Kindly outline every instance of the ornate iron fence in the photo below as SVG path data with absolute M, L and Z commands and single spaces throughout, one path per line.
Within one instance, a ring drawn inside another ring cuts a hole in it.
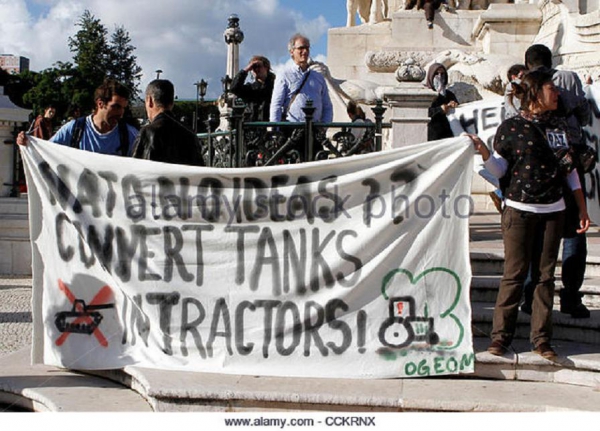
M 206 166 L 217 167 L 237 167 L 268 166 L 278 164 L 288 164 L 342 157 L 382 150 L 382 129 L 391 127 L 390 123 L 383 123 L 383 115 L 386 110 L 380 100 L 372 109 L 375 121 L 336 123 L 322 123 L 312 121 L 315 109 L 310 100 L 303 109 L 306 120 L 302 123 L 278 122 L 244 122 L 245 105 L 238 99 L 234 103 L 229 116 L 230 130 L 198 134 L 201 144 Z M 332 134 L 326 132 L 333 129 L 340 129 Z

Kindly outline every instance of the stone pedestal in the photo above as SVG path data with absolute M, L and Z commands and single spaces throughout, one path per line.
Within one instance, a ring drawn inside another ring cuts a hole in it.
M 384 99 L 391 108 L 391 116 L 392 130 L 390 144 L 390 148 L 394 148 L 426 142 L 427 138 L 428 109 L 433 101 L 436 97 L 436 93 L 417 82 L 412 82 L 408 83 L 400 83 L 395 87 L 384 92 Z
M 32 272 L 32 251 L 31 247 L 28 217 L 28 201 L 24 195 L 19 198 L 12 198 L 0 197 L 0 274 L 17 275 L 31 276 Z
M 467 52 L 475 51 L 475 44 L 471 37 L 473 27 L 483 10 L 459 10 L 452 12 L 436 11 L 433 30 L 428 29 L 423 10 L 414 10 L 404 10 L 393 13 L 391 19 L 374 25 L 362 25 L 354 27 L 331 28 L 328 32 L 328 53 L 327 64 L 333 76 L 338 79 L 351 80 L 366 80 L 382 85 L 394 85 L 393 73 L 403 60 L 410 57 L 418 59 L 423 67 L 440 52 L 451 49 L 457 49 Z
M 10 141 L 14 139 L 13 132 L 15 126 L 26 124 L 29 119 L 29 115 L 31 111 L 20 108 L 12 103 L 8 97 L 4 95 L 4 88 L 0 86 L 0 182 L 1 186 L 0 191 L 0 197 L 5 197 L 10 195 L 11 186 L 3 185 L 12 183 L 13 169 L 13 158 L 15 149 L 14 144 L 5 144 L 5 141 Z
M 541 12 L 537 5 L 531 4 L 491 4 L 489 8 L 480 15 L 474 26 L 472 36 L 485 54 L 502 54 L 510 53 L 522 59 L 525 51 L 534 41 L 540 29 L 542 18 Z

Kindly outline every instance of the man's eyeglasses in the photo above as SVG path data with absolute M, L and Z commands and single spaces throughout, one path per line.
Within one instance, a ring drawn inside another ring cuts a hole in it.
M 298 51 L 306 50 L 310 50 L 310 46 L 297 46 L 299 47 L 294 47 L 295 50 L 300 50 Z

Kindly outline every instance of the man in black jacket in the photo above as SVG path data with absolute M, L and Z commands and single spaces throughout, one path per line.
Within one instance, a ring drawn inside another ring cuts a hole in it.
M 168 163 L 200 166 L 204 165 L 199 141 L 196 135 L 176 120 L 171 111 L 174 104 L 174 86 L 169 80 L 155 79 L 147 85 L 145 96 L 145 106 L 150 123 L 142 129 L 135 143 L 132 157 Z
M 243 69 L 234 77 L 231 87 L 231 92 L 244 101 L 247 105 L 246 109 L 245 118 L 248 121 L 269 121 L 269 116 L 270 104 L 274 86 L 275 76 L 270 69 L 270 62 L 266 57 L 260 56 L 253 56 L 247 66 Z M 245 82 L 250 72 L 254 74 L 254 82 L 250 83 Z

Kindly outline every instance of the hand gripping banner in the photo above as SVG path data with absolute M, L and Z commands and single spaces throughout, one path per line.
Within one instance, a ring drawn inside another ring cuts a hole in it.
M 473 372 L 474 365 L 469 294 L 471 276 L 468 245 L 468 219 L 473 207 L 470 192 L 473 152 L 469 138 L 456 138 L 373 154 L 312 163 L 261 168 L 223 169 L 182 166 L 89 153 L 34 139 L 21 151 L 27 170 L 34 269 L 34 361 L 74 369 L 110 369 L 133 365 L 163 369 L 254 375 L 365 378 L 415 377 Z
M 464 132 L 475 133 L 492 149 L 496 130 L 502 121 L 504 108 L 504 97 L 497 96 L 459 106 L 452 114 L 448 116 L 453 133 L 457 136 Z M 592 85 L 585 86 L 586 97 L 590 106 L 590 114 L 589 123 L 582 129 L 587 144 L 599 153 L 600 147 L 600 83 L 596 82 Z M 590 218 L 597 224 L 600 224 L 600 164 L 597 164 L 594 170 L 585 174 L 585 184 L 587 207 Z M 499 187 L 498 180 L 485 169 L 480 155 L 475 156 L 475 171 L 483 177 L 495 187 Z

